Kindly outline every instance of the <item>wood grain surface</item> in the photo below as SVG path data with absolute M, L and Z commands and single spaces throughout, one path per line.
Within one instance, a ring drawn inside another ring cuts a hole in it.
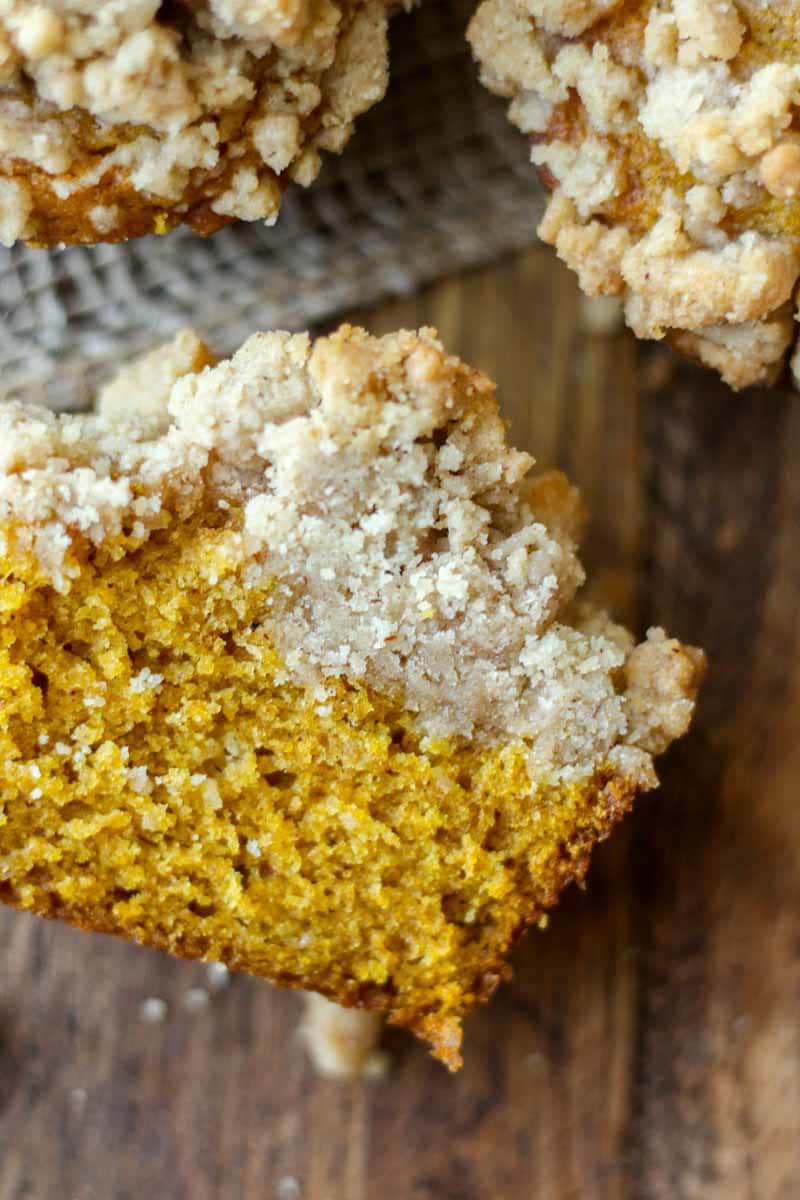
M 711 667 L 694 732 L 663 761 L 661 791 L 643 799 L 623 828 L 594 858 L 587 892 L 570 892 L 545 932 L 529 936 L 517 955 L 515 980 L 466 1024 L 465 1067 L 453 1078 L 403 1035 L 388 1037 L 394 1068 L 385 1081 L 344 1086 L 315 1079 L 295 1041 L 300 999 L 246 978 L 235 979 L 200 1012 L 186 1009 L 187 989 L 207 986 L 204 967 L 11 913 L 0 917 L 0 1200 L 670 1200 L 796 1200 L 800 1195 L 800 653 L 800 400 L 782 391 L 732 396 L 709 375 L 622 335 L 586 336 L 575 283 L 547 250 L 538 247 L 518 258 L 357 318 L 379 333 L 400 325 L 436 324 L 450 347 L 494 376 L 515 437 L 546 466 L 561 465 L 580 484 L 593 516 L 585 552 L 596 592 L 641 631 L 653 621 L 708 649 Z M 147 996 L 167 1001 L 165 1021 L 147 1025 L 139 1013 Z

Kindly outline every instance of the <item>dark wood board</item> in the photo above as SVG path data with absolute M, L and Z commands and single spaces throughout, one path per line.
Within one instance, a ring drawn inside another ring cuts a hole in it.
M 241 977 L 194 1014 L 183 1007 L 187 989 L 206 985 L 204 967 L 8 912 L 0 915 L 0 1200 L 524 1200 L 796 1200 L 800 1195 L 800 540 L 800 399 L 782 390 L 733 396 L 710 376 L 657 348 L 637 346 L 629 335 L 587 336 L 574 280 L 543 247 L 358 318 L 374 330 L 435 323 L 449 346 L 496 377 L 514 435 L 546 466 L 561 465 L 581 486 L 593 517 L 584 554 L 597 592 L 640 631 L 654 621 L 708 649 L 711 668 L 694 731 L 662 764 L 663 784 L 596 855 L 586 892 L 570 892 L 544 932 L 529 937 L 516 956 L 516 979 L 466 1025 L 465 1067 L 452 1078 L 409 1039 L 389 1036 L 394 1069 L 385 1081 L 344 1086 L 315 1079 L 295 1041 L 299 998 Z M 144 1024 L 139 1011 L 146 996 L 166 999 L 169 1013 L 161 1024 Z

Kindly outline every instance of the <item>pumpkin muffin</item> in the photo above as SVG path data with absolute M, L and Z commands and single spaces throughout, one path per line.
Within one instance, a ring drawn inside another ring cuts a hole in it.
M 0 0 L 0 241 L 8 245 L 20 239 L 36 246 L 119 241 L 149 233 L 163 233 L 183 222 L 205 235 L 235 219 L 275 222 L 287 180 L 310 184 L 320 171 L 322 151 L 340 152 L 351 135 L 354 119 L 383 96 L 387 82 L 387 0 L 113 0 L 99 4 L 77 0 Z
M 313 344 L 306 335 L 256 334 L 232 359 L 210 366 L 208 349 L 190 333 L 126 372 L 101 395 L 95 416 L 59 416 L 12 401 L 0 411 L 0 898 L 11 905 L 321 993 L 340 1004 L 379 1011 L 424 1039 L 450 1068 L 458 1067 L 461 1018 L 509 975 L 508 953 L 524 929 L 540 920 L 568 882 L 583 879 L 592 848 L 656 779 L 652 760 L 689 726 L 704 656 L 653 629 L 641 644 L 604 614 L 575 600 L 584 576 L 575 551 L 581 515 L 576 493 L 560 474 L 529 475 L 533 460 L 508 446 L 489 379 L 447 354 L 430 329 L 376 339 L 347 326 Z M 149 395 L 144 414 L 119 402 L 125 391 Z
M 552 194 L 539 233 L 574 270 L 588 295 L 622 295 L 628 323 L 640 338 L 662 338 L 713 367 L 734 389 L 775 379 L 797 334 L 791 303 L 800 270 L 800 20 L 796 6 L 743 0 L 483 0 L 468 33 L 487 87 L 511 100 L 510 117 L 531 139 L 531 157 Z

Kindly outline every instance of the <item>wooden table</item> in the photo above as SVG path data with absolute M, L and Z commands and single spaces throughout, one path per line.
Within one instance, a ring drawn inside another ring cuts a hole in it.
M 580 484 L 594 516 L 585 553 L 598 592 L 641 631 L 652 621 L 707 648 L 712 666 L 695 729 L 662 766 L 663 785 L 595 857 L 587 893 L 571 891 L 543 934 L 531 935 L 516 957 L 516 979 L 466 1025 L 466 1067 L 453 1078 L 403 1035 L 388 1038 L 395 1065 L 386 1081 L 345 1086 L 315 1080 L 294 1039 L 300 1000 L 247 978 L 236 979 L 201 1011 L 186 1010 L 187 989 L 206 986 L 205 969 L 117 942 L 4 912 L 0 1024 L 0 1200 L 487 1200 L 628 1198 L 632 1200 L 796 1200 L 800 1195 L 800 672 L 798 651 L 800 590 L 800 400 L 782 391 L 733 397 L 711 377 L 627 336 L 586 336 L 574 281 L 545 248 L 360 317 L 374 331 L 433 322 L 449 346 L 496 377 L 514 435 L 546 465 L 560 464 Z M 139 1013 L 147 996 L 167 1001 L 166 1020 L 147 1025 Z

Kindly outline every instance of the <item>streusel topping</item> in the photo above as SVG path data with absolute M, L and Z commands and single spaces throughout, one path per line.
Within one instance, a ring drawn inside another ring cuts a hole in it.
M 431 330 L 376 339 L 345 326 L 313 346 L 306 335 L 257 334 L 230 360 L 198 370 L 202 352 L 186 333 L 128 377 L 141 387 L 150 372 L 164 417 L 150 404 L 139 422 L 122 422 L 108 391 L 95 417 L 58 416 L 14 402 L 0 410 L 0 521 L 14 553 L 32 554 L 55 589 L 68 592 L 84 553 L 124 541 L 126 551 L 210 505 L 243 514 L 231 529 L 223 553 L 242 563 L 252 589 L 272 580 L 261 619 L 274 639 L 288 677 L 317 693 L 323 706 L 328 680 L 354 679 L 396 699 L 431 738 L 523 739 L 529 746 L 532 773 L 584 777 L 605 762 L 645 787 L 653 784 L 652 757 L 688 726 L 699 659 L 656 629 L 642 646 L 604 615 L 573 603 L 584 576 L 575 551 L 580 518 L 577 496 L 561 475 L 528 476 L 533 459 L 508 447 L 489 379 L 446 354 Z
M 511 99 L 510 118 L 532 139 L 531 157 L 554 192 L 539 233 L 575 271 L 587 293 L 624 296 L 627 320 L 639 337 L 671 339 L 718 369 L 733 387 L 768 380 L 778 371 L 794 335 L 790 303 L 800 270 L 800 139 L 794 127 L 800 102 L 800 25 L 793 5 L 769 5 L 757 0 L 636 0 L 632 3 L 577 3 L 573 0 L 484 0 L 471 24 L 470 37 L 487 87 Z
M 143 209 L 139 220 L 160 233 L 184 217 L 206 230 L 233 218 L 273 221 L 279 211 L 282 181 L 291 178 L 308 185 L 320 170 L 320 150 L 340 152 L 350 135 L 355 117 L 382 97 L 387 81 L 386 0 L 213 0 L 165 5 L 157 0 L 113 0 L 99 5 L 82 0 L 0 0 L 0 241 L 9 244 L 20 239 L 49 243 L 57 239 L 86 241 L 119 238 L 138 231 L 134 209 Z

